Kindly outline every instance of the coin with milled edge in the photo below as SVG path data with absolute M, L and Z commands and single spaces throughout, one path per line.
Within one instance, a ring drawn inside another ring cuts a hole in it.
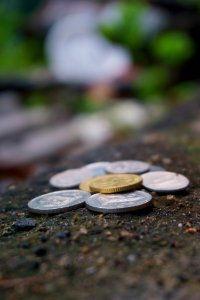
M 150 166 L 150 170 L 149 168 L 148 172 L 152 172 L 163 171 L 167 171 L 165 169 L 159 166 L 151 165 Z
M 73 188 L 77 186 L 79 186 L 80 183 L 90 179 L 94 177 L 94 175 L 92 171 L 87 169 L 81 169 L 73 169 L 67 170 L 63 172 L 57 174 L 52 177 L 51 178 L 49 184 L 50 182 L 50 185 L 56 188 L 60 188 L 62 189 L 69 188 Z
M 128 192 L 116 194 L 107 195 L 103 194 L 96 194 L 89 197 L 86 201 L 86 207 L 91 210 L 94 211 L 104 213 L 118 213 L 135 211 L 146 207 L 149 206 L 152 200 L 152 196 L 149 193 L 141 191 L 135 191 L 131 192 Z
M 183 175 L 171 172 L 162 171 L 158 171 L 156 172 L 150 172 L 142 175 L 143 181 L 143 186 L 147 189 L 154 191 L 163 193 L 180 191 L 185 189 L 187 188 L 189 184 L 189 180 L 184 176 Z
M 28 202 L 28 207 L 31 212 L 41 214 L 48 214 L 59 213 L 72 210 L 80 207 L 84 207 L 85 201 L 89 198 L 90 194 L 84 191 L 76 190 L 62 190 L 64 191 L 59 191 L 46 194 L 43 195 L 35 198 Z
M 101 176 L 97 177 L 92 180 L 91 179 L 90 187 L 91 191 L 95 192 L 104 193 L 114 193 L 131 190 L 131 189 L 135 189 L 141 186 L 142 182 L 142 180 L 141 176 L 137 175 L 129 174 L 117 174 L 113 175 L 109 175 Z
M 95 177 L 96 176 L 100 176 L 106 174 L 106 168 L 111 164 L 108 162 L 93 162 L 95 163 L 91 163 L 81 168 L 86 169 L 88 169 L 92 171 Z
M 111 163 L 110 164 L 106 169 L 106 172 L 112 174 L 141 174 L 148 171 L 150 166 L 149 165 L 148 163 L 140 161 L 128 160 L 126 161 L 119 161 Z

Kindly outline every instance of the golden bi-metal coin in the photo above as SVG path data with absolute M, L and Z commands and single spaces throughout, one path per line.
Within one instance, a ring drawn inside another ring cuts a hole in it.
M 89 185 L 92 192 L 96 192 L 108 194 L 110 193 L 114 193 L 126 191 L 140 187 L 142 183 L 142 179 L 141 176 L 132 174 L 117 174 L 113 175 L 106 175 L 97 177 L 92 180 L 90 180 L 90 185 Z

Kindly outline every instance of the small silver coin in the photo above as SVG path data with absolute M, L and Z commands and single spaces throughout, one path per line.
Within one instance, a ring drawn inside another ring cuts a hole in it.
M 143 182 L 143 186 L 147 189 L 153 191 L 164 193 L 170 192 L 174 192 L 183 190 L 188 187 L 189 183 L 189 180 L 184 176 L 183 175 L 171 172 L 162 171 L 159 171 L 155 172 L 150 172 L 142 175 Z
M 84 204 L 86 200 L 90 195 L 90 193 L 84 191 L 76 190 L 63 190 L 42 195 L 33 199 L 28 203 L 28 207 L 30 211 L 35 213 L 42 214 L 48 214 L 59 213 L 72 210 L 80 207 L 84 207 Z
M 159 166 L 151 165 L 150 164 L 150 168 L 148 172 L 152 172 L 163 171 L 167 171 L 165 169 Z
M 68 188 L 73 188 L 80 185 L 80 183 L 81 183 L 90 179 L 94 177 L 94 175 L 92 171 L 88 169 L 84 169 L 80 168 L 82 169 L 73 169 L 67 170 L 63 172 L 57 174 L 52 177 L 51 178 L 49 182 L 51 186 L 56 187 L 54 188 L 59 188 L 63 189 Z
M 126 161 L 119 161 L 111 163 L 110 164 L 106 169 L 107 173 L 114 174 L 127 174 L 131 173 L 136 174 L 141 174 L 148 171 L 150 166 L 149 165 L 148 163 L 140 161 L 128 160 Z
M 92 171 L 94 175 L 94 176 L 98 176 L 105 175 L 106 173 L 106 168 L 111 164 L 108 162 L 94 162 L 96 163 L 91 163 L 81 168 L 86 169 L 88 169 Z
M 135 192 L 130 192 L 105 195 L 107 194 L 96 194 L 89 197 L 86 201 L 86 207 L 91 210 L 94 211 L 104 213 L 118 213 L 135 211 L 146 207 L 150 204 L 152 200 L 152 196 L 148 193 L 141 191 L 133 191 Z

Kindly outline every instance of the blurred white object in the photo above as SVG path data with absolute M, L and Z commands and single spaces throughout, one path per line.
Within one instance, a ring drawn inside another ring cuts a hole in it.
M 131 64 L 131 60 L 130 56 L 126 50 L 118 46 L 112 44 L 95 32 L 98 18 L 96 14 L 92 15 L 87 13 L 78 14 L 70 15 L 54 24 L 47 37 L 46 46 L 47 56 L 49 60 L 50 68 L 53 74 L 59 81 L 83 84 L 92 84 L 105 82 L 114 80 L 118 78 L 128 71 Z
M 114 127 L 121 128 L 138 129 L 144 126 L 149 121 L 149 114 L 147 108 L 141 104 L 137 103 L 132 100 L 123 100 L 123 102 L 121 103 L 116 103 L 112 108 L 108 109 L 106 114 L 108 119 L 112 122 Z
M 138 16 L 139 17 L 139 21 L 138 25 L 143 33 L 148 37 L 153 36 L 163 29 L 168 25 L 169 21 L 169 15 L 164 10 L 150 6 L 146 6 L 146 9 L 142 10 L 141 11 Z M 122 14 L 122 10 L 120 8 L 120 4 L 116 2 L 114 2 L 107 4 L 103 9 L 99 18 L 99 23 L 107 25 L 119 23 L 123 16 Z
M 114 24 L 120 21 L 122 17 L 122 16 L 119 5 L 115 2 L 111 2 L 104 6 L 104 7 L 100 13 L 99 16 L 99 21 L 97 21 L 101 24 Z
M 79 138 L 83 143 L 84 144 L 90 147 L 94 147 L 102 144 L 108 141 L 114 134 L 114 129 L 111 123 L 105 117 L 105 116 L 98 114 L 95 114 L 91 115 L 84 115 L 76 117 L 73 121 L 74 126 L 74 130 L 79 137 Z
M 149 8 L 148 10 L 141 14 L 140 19 L 140 23 L 141 28 L 146 35 L 151 37 L 155 35 L 160 31 L 166 27 L 169 21 L 169 17 L 168 17 L 167 13 L 160 9 L 153 8 Z
M 0 114 L 1 118 L 6 114 L 13 113 L 11 112 L 16 112 L 19 108 L 20 107 L 19 102 L 20 104 L 20 98 L 17 93 L 11 92 L 0 92 Z M 1 127 L 0 125 L 0 129 L 1 131 Z
M 6 138 L 11 135 L 13 136 L 22 132 L 23 131 L 29 130 L 44 125 L 49 122 L 53 120 L 54 115 L 52 114 L 54 113 L 47 109 L 43 109 L 39 108 L 41 109 L 35 109 L 31 111 L 29 110 L 21 110 L 14 112 L 1 116 L 0 121 L 0 138 Z
M 47 28 L 62 18 L 68 16 L 72 14 L 83 13 L 87 13 L 91 15 L 92 15 L 96 14 L 99 9 L 99 7 L 98 3 L 90 2 L 92 1 L 76 0 L 77 1 L 71 0 L 46 0 L 39 11 L 35 16 L 34 14 L 34 23 L 36 23 L 43 28 Z

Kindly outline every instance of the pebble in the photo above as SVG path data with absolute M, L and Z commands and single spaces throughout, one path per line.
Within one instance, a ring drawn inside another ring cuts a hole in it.
M 193 227 L 186 229 L 186 232 L 192 234 L 196 233 L 198 231 L 197 228 Z
M 33 219 L 27 218 L 18 218 L 13 225 L 17 230 L 22 231 L 27 231 L 32 229 L 37 226 L 37 221 Z
M 41 242 L 45 243 L 46 242 L 47 242 L 49 238 L 47 237 L 49 236 L 41 236 L 40 238 Z
M 68 255 L 63 255 L 63 257 L 62 255 L 58 261 L 58 265 L 61 267 L 66 268 L 70 265 L 70 259 Z
M 63 240 L 67 237 L 66 236 L 64 232 L 59 232 L 58 234 L 57 232 L 56 238 L 61 239 L 59 240 Z
M 24 242 L 23 240 L 21 244 L 22 248 L 27 249 L 31 248 L 30 247 L 30 242 L 26 240 L 24 240 Z
M 134 263 L 136 260 L 136 256 L 132 254 L 131 254 L 127 256 L 127 261 L 130 263 Z
M 85 272 L 87 276 L 88 275 L 93 275 L 96 271 L 97 270 L 95 266 L 90 266 L 92 267 L 87 268 Z
M 119 240 L 125 239 L 130 240 L 133 238 L 133 233 L 130 232 L 126 230 L 120 230 L 118 234 L 119 236 Z
M 86 246 L 82 248 L 81 251 L 83 254 L 88 254 L 91 250 L 92 249 L 88 246 Z
M 172 163 L 172 160 L 169 158 L 163 158 L 162 160 L 165 165 L 168 165 Z
M 46 255 L 47 254 L 47 250 L 46 247 L 41 246 L 37 246 L 34 250 L 34 252 L 36 256 L 40 256 L 41 257 Z
M 48 230 L 48 228 L 46 227 L 42 227 L 37 230 L 40 232 L 47 232 Z
M 63 240 L 70 237 L 71 235 L 71 233 L 69 232 L 59 232 L 58 234 L 57 232 L 56 238 L 61 239 L 59 240 Z

